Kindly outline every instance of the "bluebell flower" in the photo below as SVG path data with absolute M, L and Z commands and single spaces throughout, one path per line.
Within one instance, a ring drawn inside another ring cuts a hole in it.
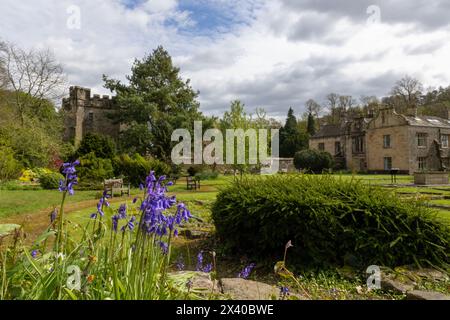
M 112 218 L 112 230 L 115 232 L 117 232 L 118 224 L 119 219 L 120 219 L 118 215 L 114 215 Z
M 78 184 L 78 178 L 76 174 L 76 171 L 75 166 L 77 166 L 81 163 L 78 160 L 72 163 L 64 163 L 62 167 L 62 172 L 65 176 L 66 178 L 64 182 L 64 180 L 60 180 L 59 184 L 59 188 L 58 188 L 60 192 L 64 192 L 67 191 L 70 195 L 74 195 L 74 191 L 73 187 Z
M 289 295 L 290 294 L 289 292 L 289 288 L 287 287 L 281 286 L 280 289 L 280 299 L 282 300 L 286 299 Z
M 183 271 L 185 267 L 184 260 L 182 255 L 180 255 L 177 260 L 176 265 L 176 266 L 179 271 Z
M 197 271 L 201 271 L 202 270 L 203 262 L 203 251 L 200 251 L 198 255 L 197 256 L 197 264 L 196 269 Z
M 56 208 L 50 213 L 50 220 L 52 224 L 56 219 L 58 211 Z
M 205 267 L 204 267 L 202 271 L 206 273 L 210 273 L 212 271 L 213 267 L 212 263 L 207 264 Z
M 127 209 L 126 204 L 122 204 L 122 206 L 121 204 L 118 210 L 118 215 L 119 219 L 125 219 L 126 217 Z
M 167 255 L 169 247 L 168 248 L 168 244 L 162 241 L 160 241 L 160 247 L 164 255 Z
M 239 273 L 238 277 L 240 278 L 247 279 L 249 276 L 251 272 L 255 266 L 254 262 L 253 264 L 252 262 L 251 264 L 247 266 Z
M 36 258 L 38 254 L 38 250 L 33 250 L 31 253 L 32 258 L 36 259 L 34 258 Z

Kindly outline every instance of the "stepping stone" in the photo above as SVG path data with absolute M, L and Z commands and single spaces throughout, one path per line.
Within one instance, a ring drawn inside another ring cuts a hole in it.
M 250 280 L 246 280 L 241 278 L 225 278 L 220 281 L 222 292 L 226 295 L 230 295 L 233 300 L 270 300 L 277 299 L 279 295 L 279 289 L 273 286 L 263 283 Z

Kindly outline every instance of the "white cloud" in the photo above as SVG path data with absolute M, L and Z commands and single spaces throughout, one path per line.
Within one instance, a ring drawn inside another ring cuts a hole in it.
M 441 17 L 448 13 L 443 1 L 421 2 L 426 8 L 423 20 L 417 14 L 413 20 L 404 14 L 390 12 L 390 8 L 397 10 L 402 7 L 399 2 L 385 1 L 382 6 L 382 24 L 366 25 L 367 13 L 365 3 L 349 4 L 344 8 L 331 6 L 322 1 L 261 0 L 233 1 L 216 0 L 207 2 L 223 14 L 223 23 L 234 23 L 229 27 L 203 25 L 198 17 L 209 13 L 181 10 L 177 0 L 150 0 L 128 9 L 121 0 L 61 0 L 1 0 L 0 37 L 26 47 L 51 47 L 64 65 L 72 84 L 93 87 L 93 91 L 103 94 L 101 74 L 122 79 L 128 74 L 134 57 L 140 58 L 161 44 L 168 49 L 181 69 L 183 77 L 191 78 L 193 87 L 201 92 L 202 111 L 220 115 L 232 99 L 242 99 L 251 112 L 255 107 L 264 107 L 273 115 L 284 115 L 290 105 L 300 113 L 306 100 L 313 97 L 320 102 L 328 92 L 337 92 L 355 95 L 382 95 L 387 93 L 395 80 L 405 74 L 410 74 L 418 78 L 427 86 L 449 85 L 450 27 L 443 18 L 432 22 L 432 12 Z M 81 10 L 81 30 L 67 30 L 67 7 L 76 4 Z M 413 6 L 405 0 L 405 8 L 420 9 L 420 4 Z M 206 2 L 202 0 L 196 4 L 206 9 Z

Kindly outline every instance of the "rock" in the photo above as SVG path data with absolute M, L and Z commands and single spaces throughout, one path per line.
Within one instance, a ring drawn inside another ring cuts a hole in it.
M 263 283 L 250 280 L 246 280 L 241 278 L 225 278 L 220 280 L 220 283 L 222 291 L 225 295 L 229 295 L 234 300 L 268 300 L 277 299 L 279 295 L 279 289 L 273 286 Z
M 385 276 L 381 276 L 381 289 L 384 290 L 389 290 L 393 291 L 397 293 L 401 293 L 403 294 L 414 289 L 414 286 L 411 284 L 407 284 L 397 281 Z
M 406 296 L 408 300 L 450 300 L 450 296 L 438 292 L 428 291 L 417 290 L 413 290 L 407 292 Z
M 176 281 L 180 283 L 180 285 L 185 286 L 189 280 L 191 283 L 191 292 L 199 292 L 210 293 L 212 292 L 216 293 L 220 293 L 220 288 L 217 282 L 212 280 L 209 273 L 202 272 L 196 271 L 180 271 L 178 272 L 173 272 L 169 273 L 169 276 Z
M 432 280 L 447 280 L 448 278 L 449 277 L 442 272 L 434 269 L 426 268 L 422 268 L 424 269 L 415 270 L 414 273 L 415 275 L 426 278 Z

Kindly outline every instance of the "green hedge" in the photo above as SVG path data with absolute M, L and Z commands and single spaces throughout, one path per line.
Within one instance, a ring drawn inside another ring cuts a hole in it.
M 50 190 L 54 190 L 59 188 L 59 186 L 60 180 L 64 180 L 64 177 L 59 173 L 45 173 L 40 175 L 39 180 L 40 184 L 43 189 Z
M 334 164 L 334 160 L 330 153 L 322 151 L 311 149 L 303 150 L 296 153 L 294 157 L 294 164 L 297 169 L 302 170 L 308 170 L 314 173 L 320 173 L 324 170 L 333 168 Z
M 372 264 L 395 266 L 409 264 L 448 266 L 450 247 L 450 228 L 437 219 L 429 209 L 412 200 L 402 201 L 393 194 L 380 188 L 367 186 L 358 181 L 330 176 L 314 176 L 296 174 L 244 179 L 234 183 L 220 192 L 213 206 L 212 213 L 218 236 L 227 249 L 263 258 L 282 258 L 284 244 L 289 240 L 293 241 L 294 246 L 289 254 L 290 261 L 305 265 L 344 264 L 351 260 L 353 264 L 367 267 Z

